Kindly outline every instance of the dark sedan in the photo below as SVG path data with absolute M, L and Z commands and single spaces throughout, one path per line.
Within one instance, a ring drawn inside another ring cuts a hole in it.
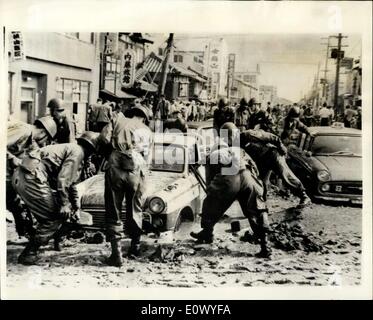
M 293 171 L 303 183 L 309 195 L 315 200 L 319 200 L 343 202 L 349 202 L 355 204 L 362 204 L 362 138 L 360 130 L 335 126 L 336 127 L 309 127 L 313 137 L 301 134 L 297 143 L 293 148 L 289 148 L 289 153 L 288 164 Z

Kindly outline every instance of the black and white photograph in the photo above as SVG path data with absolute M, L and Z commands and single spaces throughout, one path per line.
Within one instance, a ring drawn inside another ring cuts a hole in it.
M 255 28 L 228 29 L 174 27 L 168 22 L 163 30 L 123 25 L 88 29 L 84 27 L 49 29 L 5 25 L 3 30 L 2 107 L 4 183 L 2 252 L 3 278 L 12 297 L 39 290 L 67 292 L 84 289 L 86 299 L 99 290 L 123 290 L 125 297 L 132 298 L 131 289 L 198 289 L 202 298 L 206 298 L 205 290 L 225 290 L 225 299 L 237 289 L 254 291 L 262 289 L 291 290 L 295 298 L 297 290 L 327 289 L 329 297 L 347 287 L 352 291 L 371 286 L 363 271 L 371 272 L 371 184 L 371 137 L 365 137 L 371 130 L 371 37 L 367 44 L 366 29 L 325 27 L 313 32 L 298 19 L 298 30 L 277 31 L 275 23 L 282 19 L 276 15 L 269 30 L 257 23 Z M 305 22 L 309 23 L 318 11 L 316 7 Z M 224 20 L 224 12 L 211 19 Z M 210 24 L 208 18 L 197 25 Z M 229 21 L 236 20 L 230 12 Z

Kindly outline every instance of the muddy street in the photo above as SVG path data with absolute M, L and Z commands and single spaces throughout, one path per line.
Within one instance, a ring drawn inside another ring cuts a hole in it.
M 216 227 L 214 244 L 210 245 L 196 245 L 189 235 L 190 230 L 199 231 L 199 223 L 185 223 L 176 235 L 167 234 L 158 239 L 150 235 L 144 238 L 142 245 L 142 257 L 136 260 L 125 259 L 123 268 L 107 267 L 102 261 L 110 252 L 109 244 L 104 242 L 100 244 L 87 243 L 86 239 L 67 239 L 61 252 L 53 251 L 53 243 L 44 248 L 39 266 L 23 266 L 16 263 L 24 244 L 18 243 L 13 224 L 7 223 L 8 234 L 7 257 L 7 286 L 15 288 L 35 286 L 60 288 L 97 287 L 229 287 L 237 286 L 242 287 L 274 285 L 309 285 L 313 286 L 344 285 L 359 285 L 361 280 L 361 208 L 356 208 L 313 204 L 299 216 L 290 210 L 284 210 L 296 204 L 296 199 L 284 200 L 274 195 L 269 200 L 270 214 L 273 231 L 271 237 L 273 252 L 271 259 L 261 259 L 254 257 L 259 249 L 258 245 L 245 241 L 242 237 L 249 228 L 236 203 L 230 208 L 229 212 Z M 231 232 L 231 221 L 240 221 L 240 231 L 236 233 Z M 123 240 L 126 250 L 130 241 Z

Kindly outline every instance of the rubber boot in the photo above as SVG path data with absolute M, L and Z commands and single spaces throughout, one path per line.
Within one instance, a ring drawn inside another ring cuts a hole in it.
M 207 244 L 211 244 L 213 241 L 213 230 L 211 229 L 203 228 L 199 233 L 193 232 L 190 233 L 191 237 L 197 239 L 196 243 L 201 244 L 205 243 Z
M 297 208 L 301 209 L 302 208 L 306 207 L 307 206 L 312 202 L 310 198 L 308 196 L 305 191 L 302 191 L 301 195 L 300 196 L 300 201 L 298 205 L 297 204 Z
M 38 250 L 40 246 L 36 244 L 35 240 L 30 240 L 30 241 L 22 252 L 18 258 L 18 262 L 19 264 L 28 265 L 35 265 L 39 259 Z
M 135 259 L 140 256 L 140 238 L 138 237 L 134 238 L 131 241 L 130 247 L 128 251 L 127 256 L 130 259 Z
M 270 258 L 272 253 L 271 248 L 269 247 L 267 234 L 265 233 L 264 233 L 261 238 L 260 247 L 261 245 L 261 251 L 255 255 L 256 257 L 261 258 Z
M 111 246 L 112 252 L 109 258 L 106 259 L 106 264 L 108 264 L 110 266 L 121 267 L 123 264 L 122 257 L 120 240 L 114 240 L 112 241 L 111 242 Z

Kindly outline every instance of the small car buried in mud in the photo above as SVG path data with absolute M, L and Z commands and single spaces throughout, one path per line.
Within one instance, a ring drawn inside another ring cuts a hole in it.
M 360 130 L 349 128 L 344 128 L 342 124 L 336 124 L 330 127 L 309 127 L 310 131 L 315 137 L 307 136 L 304 134 L 300 135 L 297 144 L 293 148 L 289 148 L 289 154 L 288 163 L 291 169 L 302 182 L 306 189 L 308 194 L 315 200 L 320 200 L 338 202 L 347 202 L 358 205 L 362 204 L 362 139 Z
M 147 191 L 147 199 L 143 213 L 143 228 L 145 232 L 153 232 L 158 235 L 162 232 L 171 231 L 178 231 L 182 222 L 195 220 L 197 214 L 201 212 L 202 204 L 205 194 L 203 189 L 192 169 L 196 169 L 204 177 L 204 167 L 199 165 L 200 155 L 196 137 L 180 134 L 155 134 L 150 169 L 146 179 Z M 78 188 L 81 199 L 81 210 L 92 215 L 93 224 L 87 228 L 96 230 L 105 228 L 104 182 L 104 173 L 101 169 L 98 174 L 80 183 Z M 122 213 L 122 220 L 125 226 L 125 210 L 124 199 Z

